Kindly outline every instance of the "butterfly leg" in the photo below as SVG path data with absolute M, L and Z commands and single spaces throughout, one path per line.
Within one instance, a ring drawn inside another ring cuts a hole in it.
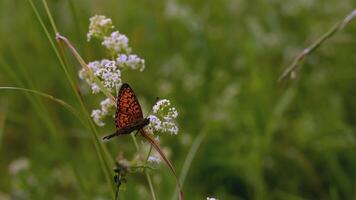
M 138 129 L 135 133 L 135 137 L 138 135 L 139 131 Z
M 103 140 L 108 140 L 113 137 L 118 136 L 117 132 L 114 133 L 103 137 Z

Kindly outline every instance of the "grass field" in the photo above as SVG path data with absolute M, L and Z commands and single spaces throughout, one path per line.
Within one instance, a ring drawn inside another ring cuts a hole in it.
M 144 71 L 127 69 L 121 71 L 121 79 L 132 86 L 142 106 L 144 115 L 149 112 L 157 97 L 170 100 L 178 112 L 177 122 L 179 129 L 178 134 L 160 133 L 160 144 L 174 165 L 184 192 L 185 199 L 204 199 L 214 197 L 220 200 L 241 199 L 325 199 L 336 200 L 356 198 L 356 20 L 351 21 L 325 41 L 301 62 L 293 73 L 296 77 L 277 82 L 279 77 L 297 55 L 340 22 L 356 8 L 354 0 L 299 0 L 291 1 L 275 0 L 263 1 L 223 0 L 219 1 L 187 0 L 148 1 L 110 0 L 105 1 L 93 0 L 26 0 L 20 1 L 0 0 L 0 199 L 114 199 L 116 191 L 114 176 L 115 161 L 124 156 L 133 167 L 141 163 L 140 157 L 146 157 L 150 146 L 138 135 L 116 137 L 109 142 L 102 142 L 102 137 L 115 131 L 114 119 L 109 117 L 104 120 L 106 126 L 97 126 L 90 115 L 109 94 L 92 94 L 90 86 L 78 77 L 78 72 L 83 67 L 65 44 L 56 42 L 56 32 L 67 38 L 87 63 L 105 58 L 112 59 L 112 54 L 96 39 L 87 42 L 89 18 L 95 15 L 104 15 L 111 18 L 116 30 L 127 36 L 133 52 L 146 61 Z M 177 199 L 175 178 L 163 162 L 150 168 L 125 173 L 126 182 L 120 186 L 119 199 Z

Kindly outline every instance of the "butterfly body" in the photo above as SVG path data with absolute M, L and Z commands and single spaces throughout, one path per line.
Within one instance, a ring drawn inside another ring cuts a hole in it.
M 136 130 L 140 130 L 140 132 L 142 132 L 141 129 L 147 125 L 149 124 L 149 118 L 146 118 L 141 121 L 138 121 L 138 122 L 123 128 L 119 129 L 114 133 L 110 135 L 104 137 L 103 139 L 109 139 L 116 136 L 128 134 Z

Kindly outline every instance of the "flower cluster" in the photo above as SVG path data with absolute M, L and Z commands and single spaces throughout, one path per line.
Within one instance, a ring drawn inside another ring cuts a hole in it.
M 103 86 L 112 93 L 118 91 L 118 90 L 122 83 L 122 70 L 127 68 L 130 69 L 142 71 L 145 69 L 145 60 L 135 54 L 131 54 L 131 48 L 129 45 L 129 40 L 127 36 L 116 31 L 113 31 L 114 27 L 111 19 L 101 15 L 96 15 L 90 18 L 89 30 L 87 36 L 88 41 L 94 38 L 100 40 L 102 45 L 110 51 L 110 57 L 113 59 L 104 59 L 97 61 L 92 61 L 87 65 L 91 72 L 84 68 L 79 71 L 79 77 L 86 82 L 90 86 L 93 93 L 96 94 L 101 91 L 98 81 L 102 82 Z M 97 109 L 93 110 L 91 115 L 95 123 L 99 126 L 104 126 L 103 118 L 111 114 L 112 106 L 110 103 L 106 104 L 109 100 L 107 99 L 101 102 L 101 109 Z
M 101 107 L 101 109 L 94 109 L 91 114 L 91 116 L 96 124 L 99 126 L 104 126 L 105 124 L 103 121 L 106 117 L 107 116 L 113 115 L 115 111 L 113 104 L 109 98 L 106 98 L 100 103 Z
M 218 199 L 211 197 L 207 197 L 207 200 L 218 200 Z
M 145 67 L 145 60 L 138 57 L 137 55 L 133 54 L 127 55 L 123 54 L 119 54 L 116 60 L 116 63 L 118 67 L 122 69 L 126 68 L 130 68 L 134 70 L 138 69 L 139 71 L 143 71 Z
M 175 107 L 171 106 L 171 102 L 167 99 L 163 99 L 158 101 L 157 102 L 153 107 L 152 112 L 153 110 L 153 114 L 149 116 L 150 122 L 149 126 L 148 126 L 150 131 L 153 132 L 164 132 L 176 135 L 177 133 L 178 135 L 178 127 L 175 122 L 176 117 L 177 119 L 178 113 Z
M 88 66 L 92 71 L 95 76 L 101 81 L 102 81 L 104 86 L 111 91 L 113 91 L 113 89 L 117 90 L 120 86 L 122 81 L 121 80 L 121 72 L 116 65 L 116 62 L 105 59 L 104 59 L 100 61 L 94 61 L 89 63 Z M 88 74 L 84 68 L 79 71 L 79 77 L 84 80 L 90 85 L 91 85 L 92 92 L 95 94 L 100 92 L 100 88 L 99 87 L 95 82 Z
M 119 33 L 120 32 L 116 31 L 110 34 L 110 36 L 105 36 L 103 41 L 102 44 L 104 46 L 109 50 L 112 52 L 117 52 L 117 53 L 121 52 L 125 52 L 127 53 L 131 52 L 131 49 L 128 44 L 129 40 L 128 40 L 127 36 L 124 35 Z
M 87 34 L 87 40 L 89 41 L 93 38 L 101 38 L 106 37 L 104 36 L 115 27 L 112 25 L 112 21 L 111 19 L 101 15 L 96 15 L 90 18 L 89 30 Z

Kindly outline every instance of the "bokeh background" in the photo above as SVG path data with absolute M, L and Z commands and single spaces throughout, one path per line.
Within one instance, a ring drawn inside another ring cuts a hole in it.
M 324 44 L 305 60 L 295 79 L 278 83 L 277 79 L 283 70 L 301 50 L 315 40 L 354 9 L 356 5 L 354 0 L 253 0 L 223 0 L 219 1 L 199 0 L 136 1 L 124 0 L 93 1 L 83 0 L 49 0 L 48 5 L 60 33 L 70 39 L 87 62 L 105 57 L 105 49 L 97 42 L 86 42 L 86 34 L 90 17 L 96 14 L 109 16 L 118 30 L 128 36 L 135 52 L 147 61 L 145 72 L 126 71 L 122 79 L 130 83 L 145 108 L 151 107 L 156 96 L 170 99 L 179 111 L 178 121 L 180 130 L 177 136 L 161 135 L 161 145 L 170 150 L 170 157 L 180 175 L 184 164 L 188 162 L 184 184 L 185 199 L 204 199 L 210 195 L 222 200 L 237 199 L 356 199 L 356 68 L 356 25 L 354 21 Z M 0 90 L 0 199 L 112 199 L 111 194 L 101 169 L 90 132 L 70 113 L 61 106 L 47 99 L 17 91 Z M 61 99 L 79 110 L 80 106 L 52 48 L 28 1 L 0 0 L 0 86 L 24 87 L 44 92 Z M 171 199 L 175 186 L 174 180 L 164 164 L 151 173 L 158 199 Z M 130 174 L 121 195 L 123 199 L 151 199 L 144 174 Z M 68 54 L 70 76 L 76 80 L 84 95 L 84 103 L 89 112 L 97 107 L 103 96 L 90 94 L 83 83 L 79 81 L 77 75 L 80 65 Z M 106 144 L 115 157 L 121 150 L 129 159 L 134 153 L 134 146 L 129 137 L 122 137 Z M 34 3 L 53 39 L 54 35 L 41 1 L 37 0 Z M 97 128 L 100 136 L 112 132 L 115 128 L 113 121 L 107 121 L 107 127 Z M 189 153 L 192 162 L 186 159 Z

